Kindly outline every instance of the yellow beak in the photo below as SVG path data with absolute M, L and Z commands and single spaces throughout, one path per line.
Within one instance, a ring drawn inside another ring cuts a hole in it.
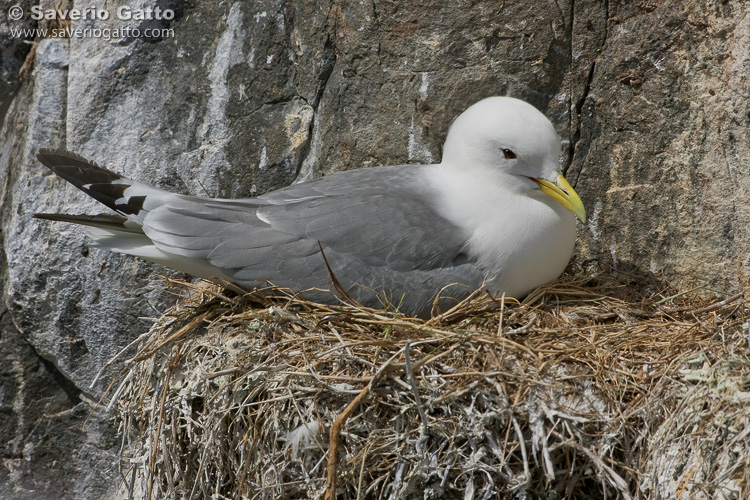
M 563 176 L 562 174 L 558 174 L 555 184 L 543 178 L 530 178 L 539 185 L 539 189 L 544 193 L 550 196 L 562 204 L 566 208 L 573 213 L 585 224 L 586 218 L 585 209 L 581 200 L 575 191 Z

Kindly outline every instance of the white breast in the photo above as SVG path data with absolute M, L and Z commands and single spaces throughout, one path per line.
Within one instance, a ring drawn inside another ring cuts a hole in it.
M 515 297 L 522 297 L 534 288 L 554 280 L 563 272 L 573 253 L 576 234 L 575 216 L 558 202 L 536 188 L 536 183 L 523 177 L 493 173 L 484 176 L 472 175 L 446 168 L 436 168 L 433 180 L 435 188 L 442 193 L 442 215 L 470 232 L 471 236 L 466 246 L 468 256 L 489 273 L 486 286 L 489 291 Z

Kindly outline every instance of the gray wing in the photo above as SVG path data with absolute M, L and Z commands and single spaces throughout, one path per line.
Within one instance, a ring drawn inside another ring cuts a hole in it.
M 241 200 L 218 200 L 173 196 L 145 217 L 143 228 L 147 236 L 163 251 L 191 258 L 205 259 L 241 285 L 253 287 L 267 282 L 294 290 L 331 289 L 331 280 L 320 247 L 336 277 L 351 297 L 366 305 L 383 306 L 383 297 L 407 313 L 428 315 L 434 298 L 444 287 L 454 284 L 442 294 L 459 300 L 483 284 L 484 272 L 466 258 L 463 250 L 470 235 L 439 215 L 434 197 L 421 180 L 425 166 L 400 166 L 357 170 L 336 174 L 279 190 L 258 198 Z M 330 301 L 330 292 L 307 291 L 305 297 Z M 441 306 L 448 307 L 454 301 L 446 301 Z

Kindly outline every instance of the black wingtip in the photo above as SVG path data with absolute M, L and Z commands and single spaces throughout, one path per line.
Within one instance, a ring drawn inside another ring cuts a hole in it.
M 54 171 L 57 166 L 70 162 L 79 163 L 83 163 L 96 168 L 103 168 L 94 162 L 89 160 L 82 156 L 67 150 L 47 148 L 40 148 L 37 153 L 36 158 L 43 164 Z
M 129 187 L 128 183 L 119 182 L 123 177 L 77 154 L 68 151 L 43 148 L 37 152 L 37 159 L 61 178 L 69 182 L 87 194 L 115 211 L 122 213 L 137 213 L 142 207 L 142 200 L 137 199 L 132 203 L 117 203 L 123 196 L 125 190 Z

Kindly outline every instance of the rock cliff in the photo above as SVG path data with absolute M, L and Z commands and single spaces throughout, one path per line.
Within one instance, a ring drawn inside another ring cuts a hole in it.
M 109 11 L 109 17 L 56 22 L 30 18 L 32 2 L 1 0 L 0 5 L 0 203 L 2 209 L 0 335 L 0 498 L 103 498 L 116 490 L 118 443 L 106 413 L 92 407 L 119 369 L 116 363 L 93 384 L 101 366 L 148 329 L 149 321 L 177 299 L 163 293 L 158 276 L 171 271 L 134 259 L 88 248 L 81 231 L 30 219 L 34 211 L 98 212 L 102 207 L 48 173 L 33 157 L 40 147 L 66 148 L 136 179 L 183 193 L 227 197 L 251 196 L 334 171 L 387 164 L 438 162 L 449 123 L 468 105 L 489 95 L 509 95 L 527 100 L 549 115 L 565 142 L 563 163 L 590 215 L 580 233 L 579 263 L 588 270 L 598 267 L 658 272 L 684 287 L 739 290 L 747 284 L 750 245 L 747 166 L 750 162 L 750 18 L 747 2 L 714 0 L 497 2 L 264 0 L 253 2 L 151 0 L 122 2 L 132 9 L 172 9 L 173 19 L 119 19 L 109 2 L 41 2 L 44 8 L 92 7 Z M 51 29 L 78 29 L 65 37 L 52 36 Z M 19 20 L 9 17 L 16 4 L 25 12 Z M 47 33 L 18 33 L 22 28 L 48 29 Z

